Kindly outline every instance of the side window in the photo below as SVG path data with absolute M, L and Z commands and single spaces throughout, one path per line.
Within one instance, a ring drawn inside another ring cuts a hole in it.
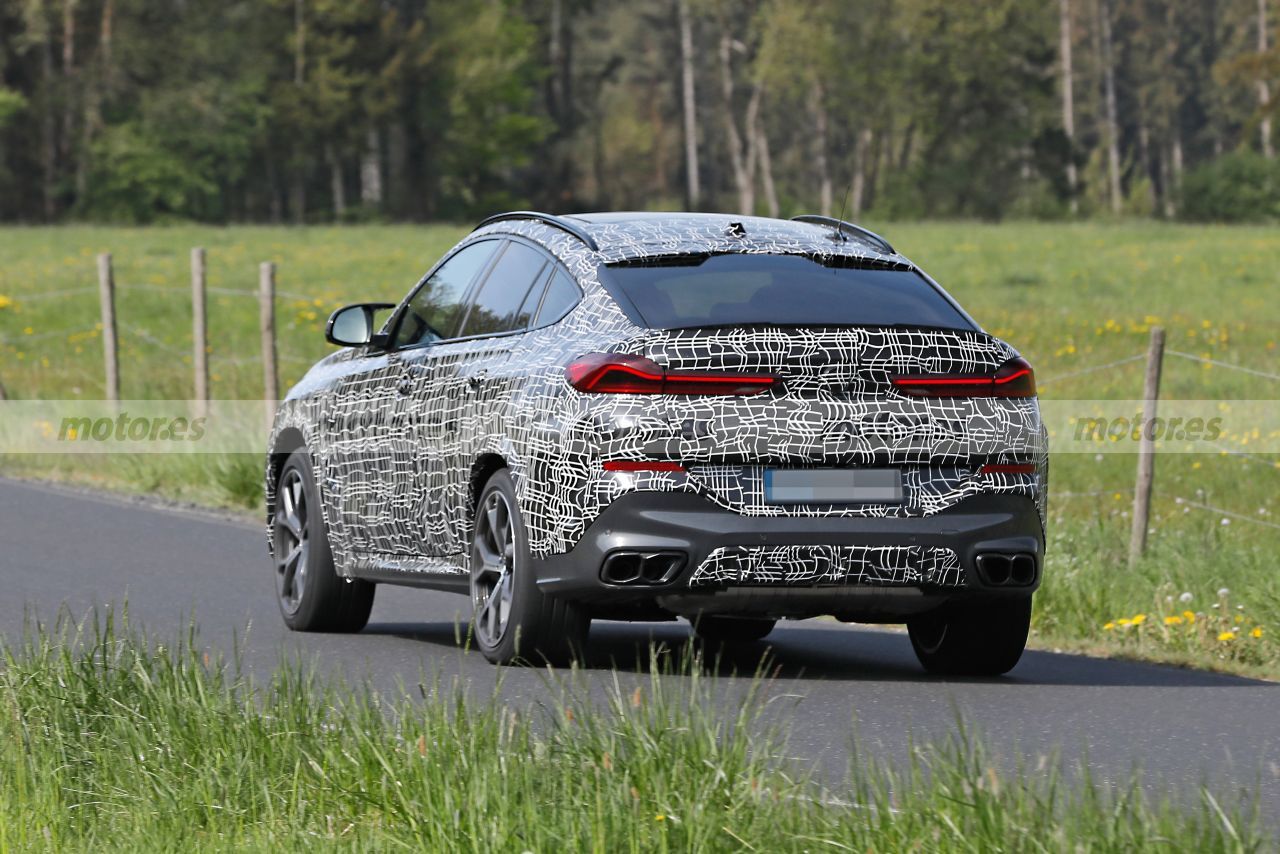
M 460 336 L 490 335 L 524 328 L 525 324 L 518 321 L 519 310 L 538 281 L 547 262 L 543 254 L 525 244 L 513 241 L 507 245 L 478 291 L 467 314 Z
M 547 286 L 547 280 L 551 278 L 554 271 L 554 265 L 548 265 L 533 287 L 516 313 L 515 320 L 517 328 L 527 328 L 532 324 Z
M 393 348 L 410 347 L 452 337 L 457 329 L 468 288 L 490 259 L 500 241 L 486 240 L 466 247 L 457 253 L 431 275 L 412 297 L 397 325 L 391 344 Z
M 581 291 L 566 272 L 562 270 L 557 270 L 549 285 L 537 317 L 537 325 L 541 326 L 555 323 L 564 317 L 577 303 L 581 297 Z

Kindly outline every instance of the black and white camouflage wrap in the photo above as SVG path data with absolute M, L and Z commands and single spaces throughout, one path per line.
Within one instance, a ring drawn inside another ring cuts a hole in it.
M 408 573 L 466 574 L 475 473 L 499 459 L 513 476 L 532 554 L 538 558 L 571 550 L 605 506 L 624 493 L 638 490 L 691 492 L 746 516 L 929 516 L 978 493 L 1008 493 L 1033 498 L 1044 517 L 1048 448 L 1035 399 L 928 399 L 902 396 L 889 383 L 895 374 L 990 372 L 1017 354 L 1009 345 L 980 331 L 838 328 L 767 328 L 663 331 L 643 328 L 630 321 L 601 283 L 605 264 L 695 251 L 857 256 L 866 262 L 910 269 L 910 261 L 855 240 L 833 241 L 825 227 L 769 219 L 672 215 L 666 218 L 582 223 L 601 247 L 594 252 L 574 236 L 537 221 L 506 221 L 480 229 L 459 245 L 497 236 L 523 238 L 540 246 L 571 273 L 584 294 L 578 306 L 558 323 L 522 334 L 449 342 L 402 352 L 380 353 L 351 347 L 318 362 L 280 404 L 271 441 L 276 454 L 304 444 L 311 451 L 337 570 L 346 577 L 368 568 Z M 957 557 L 949 550 L 828 548 L 719 550 L 693 572 L 693 583 L 777 583 L 960 584 L 964 578 Z M 581 354 L 606 351 L 641 354 L 669 368 L 766 372 L 784 379 L 777 389 L 750 397 L 698 397 L 580 394 L 565 379 L 564 366 Z M 906 473 L 902 504 L 780 505 L 764 501 L 763 469 L 773 465 L 838 467 L 894 465 Z M 680 460 L 686 473 L 605 472 L 603 460 Z M 978 475 L 982 462 L 1037 461 L 1037 474 Z M 278 455 L 267 470 L 268 525 L 273 506 Z M 731 237 L 725 229 L 730 220 L 745 222 L 746 237 Z M 413 387 L 407 396 L 395 392 L 402 381 Z

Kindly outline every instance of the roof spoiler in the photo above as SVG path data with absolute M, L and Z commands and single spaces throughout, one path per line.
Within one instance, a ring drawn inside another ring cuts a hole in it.
M 477 225 L 473 231 L 488 225 L 501 222 L 526 220 L 540 222 L 547 225 L 565 232 L 577 238 L 593 251 L 599 251 L 599 247 L 593 237 L 586 231 L 579 226 L 561 217 L 537 211 L 513 211 L 493 215 L 486 218 Z
M 809 214 L 792 217 L 792 221 L 833 227 L 838 240 L 847 240 L 846 231 L 863 238 L 877 248 L 888 254 L 897 254 L 889 242 L 879 235 L 859 225 L 828 216 Z

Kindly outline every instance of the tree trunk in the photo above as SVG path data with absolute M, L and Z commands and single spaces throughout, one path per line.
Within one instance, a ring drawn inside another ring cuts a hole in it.
M 679 20 L 680 36 L 683 123 L 686 188 L 686 205 L 689 210 L 699 210 L 701 193 L 697 141 L 697 108 L 695 84 L 692 24 L 688 8 L 688 0 L 677 0 L 677 11 Z
M 812 116 L 814 133 L 812 141 L 815 169 L 819 183 L 819 209 L 822 216 L 830 216 L 833 202 L 833 187 L 827 148 L 828 124 L 828 114 L 825 102 L 825 90 L 819 78 L 810 90 L 810 109 Z
M 1272 124 L 1270 114 L 1270 93 L 1268 83 L 1264 76 L 1260 76 L 1257 82 L 1257 91 L 1261 118 L 1259 127 L 1261 138 L 1261 147 L 1263 155 L 1269 159 L 1274 158 L 1274 149 L 1272 141 Z M 1257 44 L 1259 55 L 1265 55 L 1268 50 L 1267 12 L 1267 0 L 1258 0 L 1258 28 Z
M 743 134 L 739 131 L 733 103 L 734 89 L 732 62 L 732 38 L 726 29 L 721 37 L 719 48 L 721 71 L 722 93 L 725 106 L 725 117 L 731 166 L 738 195 L 738 211 L 747 215 L 754 213 L 755 137 L 751 129 L 759 106 L 760 88 L 755 87 L 748 105 L 746 123 L 747 149 L 744 153 Z
M 290 214 L 294 223 L 300 225 L 305 223 L 306 215 L 306 177 L 305 172 L 301 166 L 296 166 L 290 177 Z
M 756 138 L 755 150 L 763 187 L 768 215 L 777 219 L 780 213 L 780 207 L 774 182 L 768 138 L 764 128 L 764 123 L 760 117 L 760 113 L 757 109 L 752 128 Z
M 62 130 L 60 141 L 62 149 L 61 153 L 64 163 L 69 161 L 72 155 L 72 143 L 75 112 L 74 101 L 75 53 L 76 25 L 75 12 L 76 0 L 64 0 L 63 5 L 62 38 L 62 66 L 64 103 L 63 108 Z
M 1073 79 L 1071 0 L 1059 0 L 1060 22 L 1060 44 L 1062 104 L 1062 118 L 1064 133 L 1068 142 L 1068 159 L 1066 167 L 1067 186 L 1072 214 L 1078 214 L 1078 200 L 1076 191 L 1078 178 L 1075 160 L 1075 133 Z
M 306 36 L 304 0 L 294 0 L 294 22 L 295 34 L 294 57 L 294 84 L 300 86 L 304 82 L 306 61 L 305 46 Z
M 52 35 L 45 20 L 40 49 L 42 81 L 41 119 L 42 201 L 45 221 L 52 222 L 56 214 L 57 152 L 57 129 L 53 98 L 55 89 Z M 43 20 L 43 2 L 37 11 Z
M 383 196 L 381 161 L 381 151 L 378 129 L 370 128 L 367 132 L 365 149 L 361 157 L 360 173 L 361 185 L 361 200 L 364 206 L 377 210 L 382 206 Z
M 863 128 L 859 133 L 855 148 L 853 181 L 850 193 L 850 203 L 851 217 L 856 220 L 861 216 L 867 194 L 866 185 L 866 165 L 868 156 L 872 143 L 872 132 L 870 128 Z
M 1109 0 L 1099 0 L 1097 9 L 1100 55 L 1103 77 L 1108 166 L 1108 186 L 1110 206 L 1113 214 L 1121 213 L 1122 200 L 1120 178 L 1120 165 L 1117 111 L 1114 66 L 1112 55 L 1111 9 Z
M 332 144 L 325 144 L 325 158 L 330 171 L 331 193 L 334 217 L 339 221 L 345 216 L 346 206 L 344 179 L 341 160 Z

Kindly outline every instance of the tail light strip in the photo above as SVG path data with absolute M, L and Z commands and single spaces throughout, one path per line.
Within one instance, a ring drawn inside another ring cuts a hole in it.
M 1031 366 L 1023 358 L 1016 358 L 1005 363 L 994 374 L 971 375 L 952 375 L 940 374 L 895 376 L 891 379 L 894 387 L 903 394 L 919 397 L 948 398 L 989 397 L 1013 398 L 1032 397 L 1036 395 L 1034 372 Z
M 568 381 L 576 390 L 587 393 L 694 395 L 751 395 L 761 393 L 774 385 L 779 379 L 771 375 L 668 370 L 649 359 L 635 355 L 596 353 L 577 358 L 565 368 Z

